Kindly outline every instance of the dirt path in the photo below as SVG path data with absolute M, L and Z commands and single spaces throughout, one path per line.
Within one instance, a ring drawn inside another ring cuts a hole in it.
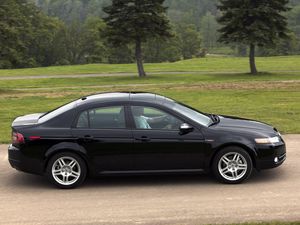
M 300 135 L 285 135 L 285 139 L 287 143 L 287 160 L 281 167 L 271 170 L 254 173 L 249 181 L 241 185 L 225 185 L 217 183 L 207 175 L 146 177 L 116 177 L 88 180 L 85 185 L 78 189 L 72 190 L 59 190 L 54 188 L 42 177 L 17 172 L 8 165 L 7 158 L 6 146 L 1 144 L 0 151 L 0 224 L 106 224 L 179 224 L 196 224 L 262 221 L 300 221 Z
M 94 77 L 105 77 L 126 76 L 137 76 L 137 73 L 131 72 L 133 73 L 109 73 L 89 74 L 74 74 L 76 75 L 71 74 L 67 75 L 68 74 L 56 75 L 25 75 L 15 76 L 17 75 L 9 76 L 0 76 L 0 80 L 10 80 L 31 79 L 37 79 L 58 78 L 73 78 Z M 167 71 L 165 72 L 151 72 L 147 73 L 148 75 L 163 74 L 167 75 L 178 74 L 216 74 L 214 75 L 221 74 L 239 74 L 244 73 L 246 72 L 240 71 L 241 72 L 227 71 L 216 71 L 218 72 L 212 71 L 181 71 L 177 72 Z M 267 72 L 274 73 L 282 72 L 285 73 L 291 73 L 300 74 L 300 71 L 269 71 Z

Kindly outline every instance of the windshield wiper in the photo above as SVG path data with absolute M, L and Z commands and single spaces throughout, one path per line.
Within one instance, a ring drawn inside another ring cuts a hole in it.
M 220 118 L 216 115 L 212 114 L 209 114 L 209 116 L 212 120 L 212 122 L 209 126 L 215 125 L 216 124 L 220 122 Z

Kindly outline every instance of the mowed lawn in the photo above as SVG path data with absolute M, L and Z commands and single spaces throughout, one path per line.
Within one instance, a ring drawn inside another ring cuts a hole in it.
M 0 143 L 6 143 L 10 141 L 11 123 L 16 116 L 38 112 L 45 112 L 79 97 L 93 93 L 108 91 L 148 91 L 165 95 L 183 102 L 205 112 L 228 115 L 232 115 L 264 121 L 275 126 L 283 133 L 300 133 L 300 72 L 290 72 L 291 69 L 300 70 L 300 57 L 290 57 L 291 61 L 295 63 L 294 67 L 290 67 L 293 63 L 286 57 L 273 57 L 264 61 L 271 60 L 274 65 L 281 67 L 281 71 L 264 73 L 254 76 L 244 73 L 229 74 L 216 70 L 216 74 L 205 73 L 196 62 L 201 63 L 203 59 L 177 62 L 188 71 L 190 61 L 202 73 L 188 73 L 192 70 L 182 74 L 164 74 L 166 64 L 158 64 L 151 69 L 163 72 L 159 74 L 154 74 L 142 79 L 132 76 L 128 76 L 81 78 L 54 78 L 38 79 L 0 80 Z M 236 60 L 246 60 L 238 58 L 223 58 L 215 60 L 226 60 L 233 65 Z M 31 71 L 40 70 L 38 74 L 46 74 L 51 68 L 30 69 Z M 221 65 L 213 64 L 206 66 L 207 71 L 213 70 Z M 122 71 L 123 65 L 113 65 L 116 71 Z M 17 76 L 20 70 L 10 70 L 10 75 Z M 136 65 L 128 65 L 134 72 Z M 238 68 L 231 68 L 233 72 L 239 72 Z M 64 70 L 64 67 L 57 67 L 57 70 Z M 4 76 L 4 71 L 0 69 L 0 74 Z M 97 66 L 101 65 L 88 65 L 81 67 Z M 245 66 L 239 66 L 247 70 Z M 274 63 L 275 58 L 279 61 Z M 227 66 L 223 65 L 222 70 Z
M 206 72 L 236 72 L 247 73 L 249 69 L 248 57 L 205 57 L 207 58 L 202 58 L 180 61 L 172 63 L 146 63 L 145 68 L 147 72 L 193 72 L 197 71 Z M 63 66 L 55 66 L 44 68 L 23 69 L 11 70 L 0 70 L 0 76 L 8 76 L 51 75 L 60 75 L 89 74 L 118 73 L 136 73 L 136 64 L 89 64 L 87 65 Z M 300 56 L 284 56 L 282 57 L 257 57 L 257 66 L 259 71 L 265 72 L 300 71 Z

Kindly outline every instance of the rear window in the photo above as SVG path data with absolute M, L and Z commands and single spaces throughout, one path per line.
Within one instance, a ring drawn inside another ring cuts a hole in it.
M 74 101 L 72 102 L 57 108 L 53 110 L 48 112 L 40 117 L 38 123 L 43 123 L 52 119 L 61 114 L 63 114 L 63 113 L 68 111 L 74 108 L 76 104 L 76 100 L 74 103 Z

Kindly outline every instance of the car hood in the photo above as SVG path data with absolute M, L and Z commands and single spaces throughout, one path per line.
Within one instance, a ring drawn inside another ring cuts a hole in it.
M 12 127 L 17 126 L 33 125 L 38 123 L 39 118 L 44 114 L 46 113 L 34 113 L 36 114 L 31 114 L 18 117 L 13 121 L 12 126 Z
M 214 126 L 219 129 L 238 130 L 242 131 L 246 131 L 264 133 L 276 133 L 277 131 L 275 128 L 267 124 L 257 121 L 242 118 L 227 116 L 222 116 L 220 115 L 219 117 L 220 121 Z

